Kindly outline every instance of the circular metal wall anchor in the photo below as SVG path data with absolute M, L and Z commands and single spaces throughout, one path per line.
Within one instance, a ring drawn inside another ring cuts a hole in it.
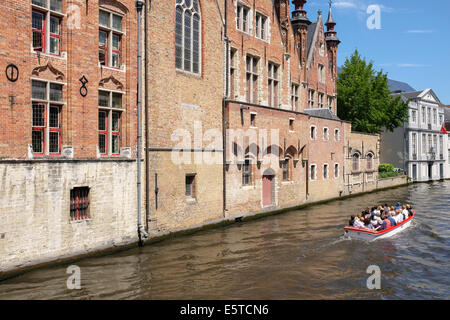
M 9 64 L 6 68 L 5 72 L 6 74 L 7 79 L 12 82 L 16 82 L 18 80 L 19 76 L 19 71 L 16 65 L 12 64 Z

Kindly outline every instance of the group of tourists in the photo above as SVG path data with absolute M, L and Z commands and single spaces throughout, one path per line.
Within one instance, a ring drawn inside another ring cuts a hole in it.
M 377 207 L 368 208 L 355 216 L 351 216 L 351 218 L 349 221 L 349 226 L 361 229 L 372 231 L 379 231 L 384 230 L 397 225 L 398 224 L 412 216 L 414 212 L 412 208 L 409 204 L 401 205 L 399 201 L 397 204 L 398 205 L 389 207 L 387 204 L 381 205 Z

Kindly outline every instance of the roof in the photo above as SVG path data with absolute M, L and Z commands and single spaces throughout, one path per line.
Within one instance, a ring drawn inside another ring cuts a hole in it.
M 333 120 L 341 121 L 341 120 L 338 116 L 334 114 L 327 108 L 316 108 L 312 109 L 305 109 L 304 112 L 305 113 L 312 116 L 322 118 Z
M 311 23 L 308 27 L 307 40 L 307 53 L 309 53 L 311 48 L 311 46 L 313 42 L 314 37 L 317 25 L 316 21 L 315 23 Z
M 412 92 L 416 90 L 408 84 L 407 83 L 394 80 L 388 79 L 388 83 L 390 91 L 393 92 L 399 92 L 397 91 L 404 92 Z
M 330 5 L 328 17 L 326 24 L 335 24 L 334 20 L 332 16 L 332 10 Z

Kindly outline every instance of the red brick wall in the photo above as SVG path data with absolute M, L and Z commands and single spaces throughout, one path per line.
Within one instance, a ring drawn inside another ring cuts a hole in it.
M 63 83 L 63 99 L 66 103 L 62 108 L 62 146 L 74 146 L 74 158 L 96 158 L 98 141 L 98 92 L 100 81 L 111 76 L 121 84 L 123 94 L 123 106 L 126 111 L 122 113 L 121 140 L 121 147 L 134 147 L 136 140 L 136 87 L 137 41 L 135 0 L 113 1 L 74 1 L 70 3 L 63 1 L 63 12 L 68 15 L 62 19 L 61 30 L 61 57 L 56 57 L 32 52 L 32 11 L 31 0 L 7 0 L 1 2 L 0 7 L 4 15 L 0 22 L 0 67 L 2 74 L 0 78 L 0 116 L 1 120 L 0 141 L 0 158 L 27 158 L 28 147 L 31 143 L 32 110 L 31 105 L 31 79 L 57 80 Z M 122 39 L 122 70 L 100 67 L 98 60 L 98 46 L 99 6 L 124 14 L 123 27 L 125 34 Z M 19 80 L 14 83 L 8 81 L 4 75 L 4 68 L 11 63 L 16 64 L 20 72 Z M 88 94 L 84 99 L 80 94 L 81 84 L 79 80 L 84 75 L 88 80 Z M 102 87 L 106 89 L 118 90 L 119 86 L 110 81 Z M 33 74 L 35 68 L 47 66 L 49 63 L 55 72 L 49 68 Z M 80 29 L 74 29 L 69 26 L 69 21 L 79 25 Z M 9 96 L 14 96 L 15 104 L 11 105 Z M 74 16 L 74 12 L 80 15 Z

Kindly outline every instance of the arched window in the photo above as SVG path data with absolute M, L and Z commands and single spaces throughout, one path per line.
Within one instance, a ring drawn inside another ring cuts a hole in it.
M 367 154 L 366 158 L 367 164 L 366 168 L 368 169 L 366 170 L 372 170 L 373 168 L 373 155 L 374 154 L 370 153 L 368 154 Z
M 201 31 L 201 20 L 199 2 L 198 0 L 176 0 L 176 20 L 175 41 L 176 51 L 175 49 L 176 68 L 182 70 L 198 74 L 200 71 L 200 61 L 201 41 L 200 37 Z
M 355 171 L 359 171 L 359 163 L 360 157 L 359 153 L 354 153 L 352 157 L 352 170 Z

